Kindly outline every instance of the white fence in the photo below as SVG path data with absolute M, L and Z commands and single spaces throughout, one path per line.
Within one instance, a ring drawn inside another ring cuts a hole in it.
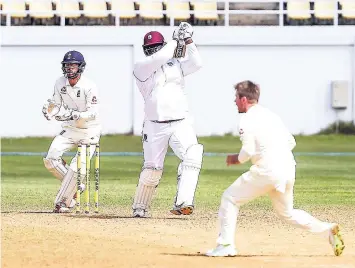
M 234 102 L 233 84 L 244 79 L 254 80 L 261 85 L 261 103 L 280 114 L 293 134 L 312 134 L 338 119 L 347 121 L 355 120 L 355 85 L 354 80 L 355 60 L 355 27 L 315 27 L 238 27 L 195 27 L 194 39 L 200 51 L 203 61 L 203 69 L 186 79 L 186 89 L 191 113 L 197 133 L 201 136 L 218 135 L 229 133 L 237 134 L 239 118 Z M 47 136 L 56 134 L 60 129 L 60 123 L 46 121 L 40 111 L 45 100 L 52 95 L 54 82 L 61 74 L 61 61 L 64 54 L 71 49 L 80 50 L 84 55 L 87 62 L 86 75 L 94 80 L 98 86 L 101 98 L 101 112 L 103 123 L 103 133 L 125 133 L 132 132 L 136 135 L 140 135 L 143 121 L 143 100 L 136 86 L 132 73 L 133 63 L 144 56 L 141 46 L 144 34 L 150 30 L 159 30 L 168 39 L 172 36 L 173 27 L 140 27 L 136 26 L 124 27 L 37 27 L 4 27 L 0 28 L 2 40 L 0 67 L 2 103 L 0 106 L 2 119 L 0 136 Z M 331 108 L 331 81 L 349 81 L 347 109 L 337 112 Z

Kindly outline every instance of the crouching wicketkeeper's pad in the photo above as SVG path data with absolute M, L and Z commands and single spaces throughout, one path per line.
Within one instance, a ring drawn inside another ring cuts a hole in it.
M 55 201 L 55 205 L 61 202 L 65 203 L 66 207 L 69 207 L 75 193 L 76 193 L 77 189 L 77 182 L 76 177 L 77 173 L 75 172 L 70 168 L 69 167 L 68 171 L 63 179 L 60 190 L 59 191 L 56 197 Z
M 43 158 L 43 161 L 46 168 L 57 178 L 62 181 L 69 168 L 69 167 L 62 158 L 55 159 L 51 159 Z
M 149 209 L 155 190 L 162 176 L 163 170 L 159 170 L 151 168 L 144 168 L 140 174 L 139 182 L 136 191 L 133 204 L 133 209 L 137 209 L 138 208 L 146 210 Z
M 187 149 L 185 156 L 183 160 L 179 165 L 178 176 L 177 193 L 175 199 L 175 206 L 177 207 L 193 205 L 195 193 L 198 181 L 200 171 L 202 166 L 203 150 L 203 145 L 199 144 L 195 144 L 197 145 L 193 145 Z

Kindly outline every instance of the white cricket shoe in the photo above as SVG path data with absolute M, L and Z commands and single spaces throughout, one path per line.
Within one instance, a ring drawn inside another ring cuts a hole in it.
M 136 209 L 134 209 L 133 212 L 133 217 L 142 218 L 146 216 L 146 211 L 144 209 L 138 208 Z
M 339 257 L 342 253 L 345 247 L 345 245 L 343 239 L 341 235 L 340 228 L 338 224 L 333 224 L 329 231 L 329 242 L 331 245 L 335 255 Z
M 211 257 L 233 257 L 237 255 L 237 252 L 234 246 L 230 245 L 223 245 L 219 244 L 217 247 L 208 251 L 207 251 L 205 255 Z

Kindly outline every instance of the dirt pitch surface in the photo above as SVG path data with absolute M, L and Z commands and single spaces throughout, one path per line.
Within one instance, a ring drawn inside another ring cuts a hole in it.
M 130 211 L 84 216 L 29 212 L 25 213 L 2 213 L 2 267 L 61 267 L 101 267 L 181 267 L 185 268 L 192 267 L 256 267 L 261 268 L 292 267 L 355 268 L 355 212 L 348 209 L 334 211 L 320 211 L 312 213 L 325 219 L 331 219 L 340 223 L 343 228 L 343 234 L 346 245 L 343 255 L 339 257 L 335 257 L 325 237 L 291 227 L 283 223 L 271 212 L 242 211 L 237 232 L 237 245 L 239 252 L 238 257 L 220 258 L 212 258 L 204 257 L 203 253 L 208 249 L 214 246 L 217 232 L 217 214 L 198 212 L 191 216 L 180 217 L 155 211 L 151 218 L 141 219 L 130 218 Z

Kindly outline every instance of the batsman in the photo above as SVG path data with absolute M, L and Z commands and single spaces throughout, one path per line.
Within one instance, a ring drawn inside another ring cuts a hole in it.
M 135 64 L 133 73 L 138 87 L 145 101 L 145 117 L 143 126 L 142 137 L 144 156 L 144 162 L 136 190 L 132 208 L 134 217 L 145 217 L 151 204 L 156 189 L 163 175 L 164 162 L 169 144 L 175 154 L 181 161 L 178 167 L 177 182 L 177 191 L 173 207 L 170 212 L 176 215 L 190 215 L 194 209 L 194 197 L 202 164 L 203 154 L 203 145 L 199 144 L 194 130 L 189 118 L 188 103 L 184 90 L 185 84 L 184 77 L 194 73 L 201 68 L 201 58 L 196 46 L 192 39 L 193 29 L 190 24 L 183 22 L 174 31 L 172 40 L 166 42 L 162 34 L 156 31 L 149 32 L 144 36 L 143 45 L 143 51 L 147 58 Z
M 52 120 L 63 121 L 62 130 L 53 140 L 46 156 L 43 160 L 44 164 L 48 171 L 61 181 L 61 185 L 54 202 L 55 208 L 54 213 L 65 213 L 70 212 L 70 208 L 75 207 L 75 194 L 77 190 L 76 173 L 77 175 L 77 154 L 68 166 L 61 156 L 79 144 L 95 144 L 99 142 L 101 130 L 98 113 L 98 95 L 96 85 L 89 79 L 83 75 L 86 64 L 83 56 L 80 52 L 72 50 L 66 53 L 63 58 L 62 65 L 63 76 L 58 79 L 55 84 L 52 98 L 47 100 L 42 109 L 42 113 L 47 120 Z M 90 145 L 90 159 L 95 151 L 95 145 Z M 85 154 L 83 154 L 80 160 L 83 167 L 85 167 Z M 81 191 L 85 191 L 85 185 L 81 183 Z M 81 174 L 86 170 L 83 168 Z

